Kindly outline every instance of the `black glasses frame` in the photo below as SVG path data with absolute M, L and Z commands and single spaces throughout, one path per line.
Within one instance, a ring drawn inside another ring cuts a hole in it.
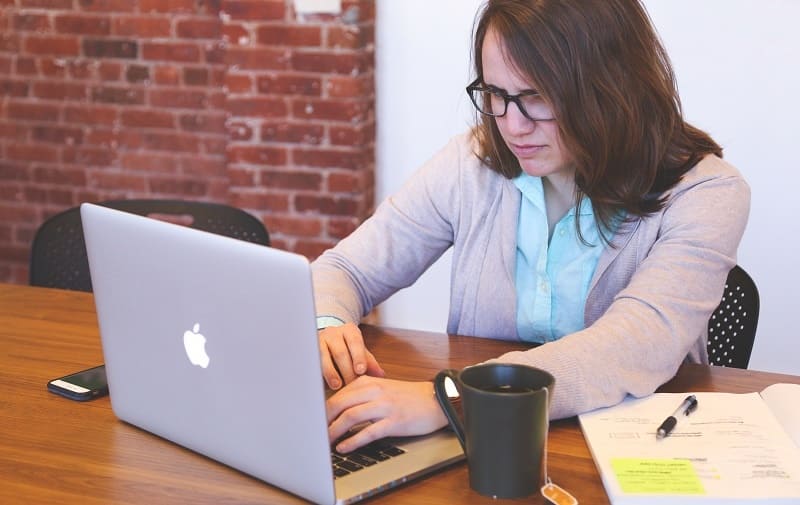
M 488 88 L 482 81 L 482 77 L 478 77 L 466 87 L 466 91 L 469 96 L 471 101 L 479 113 L 492 117 L 502 117 L 506 115 L 509 102 L 513 102 L 524 117 L 534 122 L 547 122 L 554 121 L 556 118 L 534 118 L 530 116 L 521 101 L 520 97 L 539 95 L 537 91 L 524 91 L 515 95 L 510 95 L 495 89 Z M 477 102 L 476 92 L 485 92 L 493 94 L 503 99 L 504 105 L 502 113 L 488 112 L 482 109 L 486 106 Z

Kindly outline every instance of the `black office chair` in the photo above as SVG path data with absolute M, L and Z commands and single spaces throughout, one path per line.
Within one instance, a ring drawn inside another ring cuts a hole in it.
M 754 342 L 759 314 L 759 295 L 755 282 L 738 264 L 729 272 L 721 302 L 710 318 L 708 326 L 708 338 L 707 347 L 709 358 L 709 364 L 714 365 L 747 369 Z
M 35 286 L 50 287 L 91 292 L 92 288 L 79 208 L 74 207 L 49 218 L 36 231 L 31 248 L 29 275 L 29 284 Z M 247 212 L 238 208 L 216 203 L 192 201 L 148 199 L 101 201 L 99 205 L 140 215 L 158 218 L 206 231 L 263 245 L 269 245 L 269 235 L 263 223 Z

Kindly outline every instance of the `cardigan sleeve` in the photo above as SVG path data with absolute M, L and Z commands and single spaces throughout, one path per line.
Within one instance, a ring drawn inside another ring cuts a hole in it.
M 699 362 L 706 360 L 705 346 L 708 319 L 719 302 L 727 274 L 736 263 L 736 251 L 744 231 L 749 211 L 750 189 L 735 169 L 716 157 L 707 157 L 676 187 L 662 212 L 640 220 L 630 238 L 597 281 L 590 296 L 609 298 L 605 311 L 585 329 L 533 349 L 504 354 L 497 361 L 520 363 L 545 369 L 552 373 L 556 380 L 551 406 L 551 418 L 562 418 L 618 403 L 628 395 L 639 397 L 649 394 L 671 378 L 684 360 Z M 613 285 L 624 279 L 621 289 Z
M 372 216 L 347 237 L 312 263 L 312 271 L 317 315 L 336 317 L 344 321 L 357 322 L 375 306 L 399 290 L 410 285 L 453 244 L 454 230 L 458 220 L 458 182 L 459 166 L 465 156 L 469 156 L 464 136 L 453 139 L 430 160 L 417 170 L 399 191 L 381 203 Z

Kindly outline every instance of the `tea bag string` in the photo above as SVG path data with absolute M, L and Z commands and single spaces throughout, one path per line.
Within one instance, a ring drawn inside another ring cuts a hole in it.
M 547 405 L 547 420 L 546 420 L 543 461 L 543 467 L 545 482 L 541 489 L 541 495 L 554 505 L 578 505 L 578 501 L 570 493 L 553 482 L 549 475 L 548 466 L 548 446 L 550 419 L 549 416 L 549 388 L 544 387 L 545 395 L 545 405 Z

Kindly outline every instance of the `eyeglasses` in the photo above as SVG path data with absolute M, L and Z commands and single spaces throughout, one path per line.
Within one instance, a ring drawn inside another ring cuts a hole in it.
M 516 104 L 522 115 L 533 122 L 548 121 L 554 121 L 551 108 L 540 94 L 534 91 L 525 91 L 515 95 L 510 95 L 492 86 L 486 86 L 479 77 L 467 86 L 466 90 L 473 104 L 481 114 L 494 117 L 503 117 L 507 112 L 509 102 Z

